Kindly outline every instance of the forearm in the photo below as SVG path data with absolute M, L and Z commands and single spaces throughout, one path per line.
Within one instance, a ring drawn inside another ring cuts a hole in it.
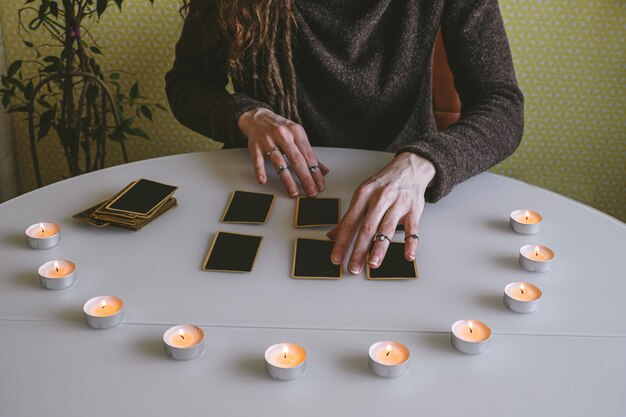
M 169 103 L 173 114 L 180 123 L 198 133 L 224 143 L 226 147 L 241 147 L 246 146 L 246 139 L 242 136 L 236 122 L 242 114 L 252 109 L 261 107 L 270 108 L 267 104 L 257 101 L 243 94 L 230 94 L 222 87 L 208 85 L 190 75 L 178 74 L 173 70 L 166 76 L 166 90 Z
M 176 47 L 175 61 L 173 67 L 165 76 L 167 97 L 173 114 L 181 124 L 201 134 L 224 143 L 226 147 L 240 147 L 246 145 L 245 138 L 241 135 L 237 126 L 237 120 L 241 114 L 253 108 L 269 106 L 240 92 L 231 95 L 226 89 L 228 79 L 225 69 L 225 61 L 215 35 L 202 29 L 209 16 L 199 16 L 191 9 L 185 21 L 181 35 Z M 199 7 L 197 3 L 192 3 L 192 7 Z
M 496 0 L 458 0 L 447 3 L 442 18 L 442 29 L 448 59 L 454 75 L 455 85 L 462 101 L 462 111 L 460 120 L 442 132 L 423 135 L 410 144 L 396 144 L 396 151 L 411 151 L 430 160 L 435 166 L 437 171 L 433 186 L 426 193 L 427 201 L 434 202 L 446 195 L 457 184 L 490 168 L 510 155 L 520 143 L 523 131 L 523 96 L 517 85 L 508 43 Z

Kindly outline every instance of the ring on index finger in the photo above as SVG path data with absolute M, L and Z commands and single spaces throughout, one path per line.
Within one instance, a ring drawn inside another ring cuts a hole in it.
M 313 165 L 308 168 L 311 173 L 314 173 L 320 168 L 319 165 Z
M 374 238 L 373 241 L 373 242 L 380 241 L 382 241 L 381 242 L 386 240 L 390 242 L 391 242 L 391 239 L 387 236 L 383 234 L 379 233 L 377 233 Z
M 285 172 L 288 168 L 285 166 L 281 165 L 277 170 L 277 174 L 279 175 Z

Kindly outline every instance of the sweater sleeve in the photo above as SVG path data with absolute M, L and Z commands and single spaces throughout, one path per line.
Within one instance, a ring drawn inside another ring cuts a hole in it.
M 226 89 L 228 80 L 224 67 L 224 61 L 219 52 L 215 39 L 201 39 L 201 35 L 212 37 L 211 33 L 205 35 L 206 31 L 200 31 L 198 19 L 191 18 L 194 11 L 190 10 L 184 24 L 181 36 L 176 46 L 175 61 L 172 69 L 165 76 L 167 97 L 173 114 L 180 123 L 198 133 L 224 143 L 225 148 L 246 147 L 246 139 L 240 132 L 237 125 L 239 116 L 249 110 L 260 107 L 271 108 L 266 104 L 256 100 L 241 92 L 229 93 Z M 202 45 L 212 45 L 207 48 Z
M 436 173 L 433 184 L 426 192 L 426 201 L 435 202 L 451 191 L 455 185 L 490 168 L 510 156 L 520 143 L 523 131 L 523 96 L 517 85 L 511 54 L 497 0 L 447 0 L 444 6 L 441 25 L 448 60 L 454 76 L 454 82 L 462 103 L 461 118 L 442 132 L 426 134 L 417 138 L 413 144 L 395 144 L 400 152 L 410 151 L 428 159 L 435 165 Z

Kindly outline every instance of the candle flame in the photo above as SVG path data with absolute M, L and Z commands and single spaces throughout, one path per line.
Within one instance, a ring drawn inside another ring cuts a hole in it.
M 43 223 L 40 223 L 39 227 L 40 227 L 42 233 L 45 233 L 45 229 Z
M 105 309 L 107 306 L 106 300 L 102 299 L 100 304 L 100 308 L 103 309 Z
M 525 220 L 528 221 L 529 219 L 530 214 L 529 211 L 526 211 L 525 214 Z
M 184 335 L 184 331 L 181 327 L 181 329 L 179 329 L 178 333 L 179 337 L 183 339 L 183 340 L 185 339 Z
M 523 282 L 520 286 L 520 290 L 521 294 L 524 294 L 524 290 L 525 288 Z
M 534 249 L 535 253 L 535 256 L 538 257 L 539 255 L 539 247 L 537 246 L 536 245 Z
M 288 350 L 289 352 L 288 346 L 284 346 L 282 350 L 283 355 L 286 360 L 288 353 Z
M 474 322 L 470 321 L 468 323 L 468 328 L 470 333 L 473 333 L 473 323 Z
M 59 273 L 59 266 L 58 261 L 55 261 L 54 263 L 54 267 L 57 273 L 58 271 Z
M 392 348 L 390 344 L 388 344 L 386 348 L 386 356 L 389 356 L 390 352 L 391 352 Z

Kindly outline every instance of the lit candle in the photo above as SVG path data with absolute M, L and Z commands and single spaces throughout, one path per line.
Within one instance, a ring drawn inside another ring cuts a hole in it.
M 39 267 L 38 272 L 40 283 L 43 288 L 57 290 L 68 288 L 76 282 L 76 267 L 73 262 L 66 260 L 54 260 L 45 263 Z
M 410 352 L 406 346 L 401 343 L 394 341 L 380 341 L 371 345 L 369 349 L 369 368 L 377 375 L 384 377 L 398 377 L 406 373 L 409 366 Z
M 270 346 L 265 352 L 265 363 L 267 373 L 272 377 L 279 380 L 292 380 L 302 376 L 306 368 L 306 353 L 302 347 L 292 343 L 281 343 Z
M 525 269 L 532 272 L 544 272 L 550 270 L 555 256 L 554 252 L 549 247 L 538 245 L 525 245 L 520 249 L 519 260 L 520 265 Z
M 510 215 L 510 220 L 509 222 L 511 229 L 518 233 L 528 235 L 537 233 L 539 231 L 542 218 L 540 214 L 534 211 L 528 210 L 514 210 Z
M 475 320 L 459 320 L 452 325 L 451 344 L 458 350 L 467 354 L 477 354 L 485 352 L 489 348 L 491 335 L 491 330 L 485 323 Z
M 195 358 L 203 352 L 204 348 L 204 331 L 199 327 L 192 325 L 178 325 L 172 327 L 165 331 L 163 338 L 166 353 L 175 360 L 187 360 Z
M 504 304 L 510 309 L 516 312 L 523 313 L 530 313 L 537 310 L 542 293 L 540 289 L 534 285 L 527 283 L 514 282 L 507 285 L 504 290 Z
M 34 224 L 28 227 L 25 232 L 29 246 L 35 249 L 48 249 L 57 245 L 60 241 L 60 231 L 61 229 L 59 225 L 52 223 L 45 223 L 43 222 Z
M 110 328 L 116 326 L 122 322 L 124 314 L 124 303 L 120 298 L 112 296 L 99 296 L 90 299 L 85 303 L 83 308 L 87 324 L 92 328 L 103 329 Z

